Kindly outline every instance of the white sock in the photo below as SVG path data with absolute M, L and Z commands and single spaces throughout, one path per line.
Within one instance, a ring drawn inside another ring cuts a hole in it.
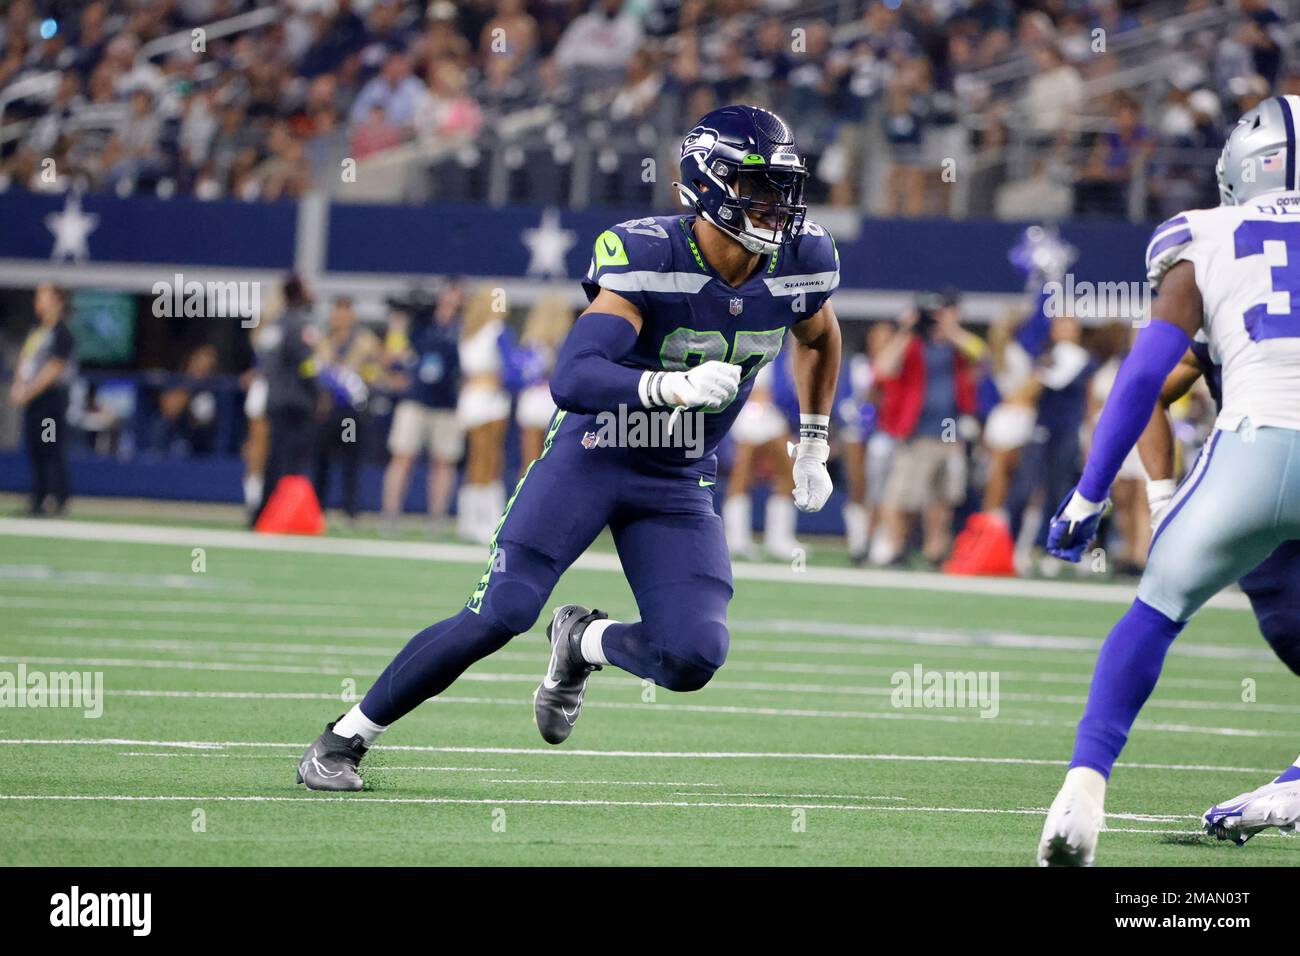
M 489 541 L 505 508 L 505 491 L 503 483 L 498 481 L 483 486 L 481 507 L 483 526 L 482 530 L 484 541 Z
M 580 642 L 580 652 L 588 664 L 605 665 L 610 663 L 604 654 L 602 641 L 605 630 L 617 621 L 605 619 L 590 622 L 584 630 Z
M 263 491 L 263 484 L 264 480 L 262 474 L 247 474 L 243 481 L 243 489 L 245 504 L 250 509 L 258 506 L 261 502 Z
M 753 548 L 752 528 L 752 504 L 750 496 L 745 493 L 727 496 L 723 505 L 723 517 L 725 534 L 729 550 L 734 553 L 745 554 Z
M 333 732 L 339 736 L 349 739 L 360 734 L 368 748 L 372 746 L 382 733 L 388 729 L 369 720 L 357 704 L 342 717 L 335 725 Z
M 869 560 L 871 564 L 881 566 L 890 564 L 894 560 L 895 551 L 887 528 L 878 531 L 872 539 Z
M 843 510 L 848 551 L 851 556 L 865 555 L 868 547 L 868 516 L 866 508 L 860 503 L 851 501 L 845 504 Z
M 764 542 L 766 550 L 773 556 L 786 560 L 791 559 L 793 550 L 800 547 L 795 537 L 796 513 L 793 500 L 787 495 L 782 495 L 774 492 L 768 496 L 765 508 L 765 519 Z
M 1080 766 L 1071 768 L 1067 771 L 1064 787 L 1076 787 L 1082 789 L 1092 797 L 1098 805 L 1104 807 L 1105 796 L 1107 781 L 1099 772 L 1089 767 Z

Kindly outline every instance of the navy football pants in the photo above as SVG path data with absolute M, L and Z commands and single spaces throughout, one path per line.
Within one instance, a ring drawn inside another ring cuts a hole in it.
M 1239 584 L 1250 600 L 1262 634 L 1277 655 L 1295 674 L 1300 675 L 1300 541 L 1290 541 L 1282 544 L 1259 565 L 1240 579 Z
M 668 689 L 686 691 L 702 688 L 725 659 L 729 642 L 725 613 L 732 594 L 731 568 L 721 521 L 714 511 L 710 486 L 717 466 L 711 457 L 682 467 L 654 467 L 637 451 L 581 445 L 587 416 L 558 415 L 542 454 L 521 480 L 497 529 L 490 563 L 464 610 L 414 636 L 386 669 L 360 705 L 368 719 L 387 726 L 451 684 L 469 665 L 503 647 L 513 636 L 528 631 L 540 616 L 559 577 L 608 525 L 641 615 L 640 622 L 610 625 L 602 641 L 609 662 Z

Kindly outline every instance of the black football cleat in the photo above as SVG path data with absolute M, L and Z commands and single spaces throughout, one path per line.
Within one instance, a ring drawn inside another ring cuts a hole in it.
M 299 762 L 295 781 L 313 790 L 328 791 L 361 791 L 365 784 L 357 771 L 359 763 L 367 751 L 363 738 L 358 734 L 349 739 L 332 732 L 336 722 L 331 722 L 313 744 L 309 746 Z
M 587 682 L 591 673 L 602 668 L 587 662 L 581 654 L 581 636 L 591 621 L 609 618 L 603 612 L 578 605 L 563 605 L 555 611 L 546 633 L 552 647 L 548 671 L 534 694 L 534 719 L 544 740 L 552 745 L 564 742 L 570 734 L 581 710 Z

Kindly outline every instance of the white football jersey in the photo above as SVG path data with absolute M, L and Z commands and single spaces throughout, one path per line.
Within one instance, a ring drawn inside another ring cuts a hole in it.
M 1300 429 L 1300 192 L 1272 192 L 1240 205 L 1185 212 L 1157 226 L 1147 250 L 1148 279 L 1157 286 L 1166 272 L 1181 260 L 1192 261 L 1204 308 L 1204 330 L 1212 351 L 1222 366 L 1223 405 L 1215 426 L 1232 431 L 1247 417 L 1254 425 Z

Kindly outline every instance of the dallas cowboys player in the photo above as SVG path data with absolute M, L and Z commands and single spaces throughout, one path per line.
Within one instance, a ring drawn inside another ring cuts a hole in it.
M 550 384 L 558 410 L 551 422 L 541 456 L 527 469 L 494 532 L 489 565 L 463 610 L 415 635 L 356 707 L 327 728 L 299 762 L 299 781 L 316 790 L 360 790 L 359 762 L 386 727 L 452 683 L 467 667 L 532 627 L 562 572 L 609 526 L 641 614 L 640 622 L 618 623 L 599 611 L 572 604 L 555 609 L 546 631 L 552 647 L 548 671 L 534 695 L 534 717 L 544 739 L 555 745 L 567 739 L 579 715 L 589 674 L 610 664 L 675 691 L 703 688 L 726 657 L 729 639 L 725 616 L 733 585 L 722 523 L 714 511 L 715 449 L 743 406 L 757 372 L 776 357 L 788 329 L 793 332 L 796 383 L 803 415 L 794 465 L 796 507 L 817 512 L 830 496 L 827 433 L 840 359 L 840 331 L 829 298 L 839 281 L 838 255 L 830 235 L 806 217 L 802 196 L 807 173 L 786 123 L 769 111 L 733 105 L 705 115 L 682 143 L 678 190 L 693 214 L 639 219 L 615 226 L 599 235 L 584 286 L 591 302 L 561 348 Z M 682 434 L 686 414 L 703 424 L 703 447 L 628 447 L 602 439 L 597 417 L 620 408 L 672 421 Z
M 1217 409 L 1222 409 L 1222 369 L 1203 330 L 1194 337 L 1191 347 L 1165 381 L 1156 411 L 1137 444 L 1148 479 L 1148 497 L 1153 523 L 1158 525 L 1175 494 L 1173 433 L 1166 410 L 1203 377 Z M 1300 540 L 1282 543 L 1263 562 L 1239 579 L 1239 585 L 1249 599 L 1262 635 L 1283 663 L 1300 676 Z M 1206 831 L 1222 839 L 1232 839 L 1240 845 L 1270 825 L 1292 831 L 1300 817 L 1300 757 L 1270 783 L 1211 807 L 1204 816 Z
M 1300 411 L 1300 151 L 1297 147 L 1300 96 L 1272 97 L 1244 115 L 1228 137 L 1217 170 L 1223 206 L 1184 213 L 1157 227 L 1147 250 L 1148 276 L 1159 287 L 1150 323 L 1141 330 L 1102 413 L 1083 476 L 1051 520 L 1048 545 L 1054 555 L 1076 562 L 1094 537 L 1114 475 L 1150 419 L 1163 384 L 1202 328 L 1223 369 L 1223 402 L 1214 433 L 1193 470 L 1175 494 L 1157 528 L 1136 600 L 1102 645 L 1065 783 L 1049 810 L 1038 850 L 1039 865 L 1091 865 L 1103 819 L 1106 782 L 1135 718 L 1156 684 L 1167 649 L 1196 611 L 1216 592 L 1254 567 L 1285 542 L 1300 539 L 1300 459 Z

